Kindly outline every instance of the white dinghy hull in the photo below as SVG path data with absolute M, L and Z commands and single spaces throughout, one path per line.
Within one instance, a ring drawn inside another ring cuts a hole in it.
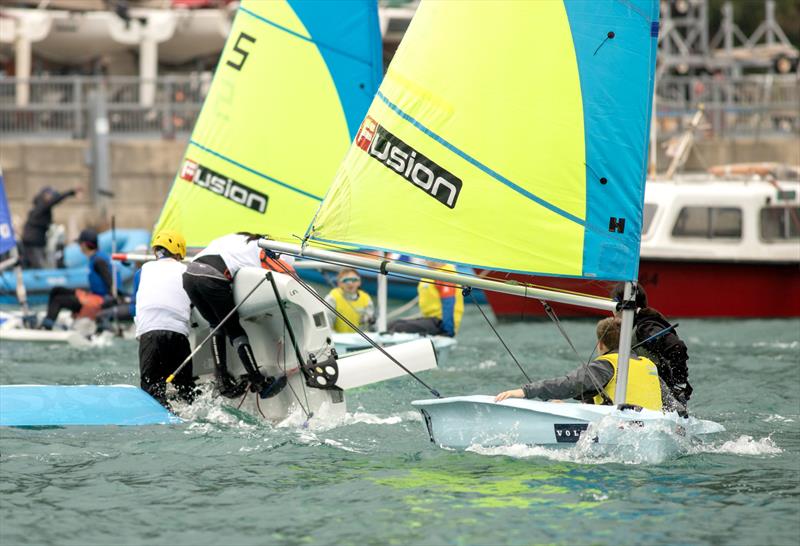
M 403 371 L 376 349 L 337 358 L 339 373 L 334 389 L 322 389 L 308 386 L 302 373 L 294 373 L 283 390 L 274 397 L 261 400 L 257 394 L 248 393 L 241 399 L 231 399 L 231 404 L 253 415 L 272 422 L 282 422 L 288 418 L 302 420 L 313 414 L 326 420 L 344 418 L 346 411 L 344 390 L 404 375 Z M 257 363 L 263 373 L 276 377 L 295 370 L 300 365 L 271 282 L 267 281 L 260 284 L 238 310 L 241 325 L 246 330 Z M 286 312 L 302 358 L 307 363 L 311 354 L 318 363 L 325 363 L 334 352 L 331 329 L 326 317 L 326 310 L 319 301 L 290 276 L 273 272 L 273 278 Z M 430 340 L 418 340 L 413 342 L 395 345 L 385 350 L 414 372 L 436 367 L 436 355 Z M 267 274 L 263 269 L 247 267 L 238 271 L 233 284 L 234 300 L 239 304 Z M 192 359 L 193 375 L 199 377 L 201 382 L 212 382 L 214 377 L 214 367 L 210 344 L 205 344 Z M 190 341 L 193 348 L 209 334 L 209 325 L 194 310 Z M 245 371 L 234 348 L 228 342 L 226 350 L 228 370 L 235 376 L 245 376 Z
M 380 346 L 385 347 L 417 340 L 422 339 L 430 339 L 436 352 L 438 361 L 440 364 L 446 359 L 450 351 L 457 343 L 456 339 L 448 336 L 422 336 L 418 334 L 408 333 L 376 333 L 367 333 L 368 337 Z M 334 333 L 332 339 L 337 351 L 342 354 L 373 348 L 367 341 L 360 334 L 354 332 L 352 333 Z
M 421 412 L 432 442 L 444 447 L 462 449 L 476 445 L 491 447 L 522 444 L 555 447 L 572 447 L 585 435 L 590 435 L 588 441 L 599 444 L 614 445 L 635 441 L 632 431 L 649 435 L 689 438 L 724 431 L 724 427 L 716 423 L 692 418 L 681 418 L 676 414 L 643 409 L 629 409 L 621 410 L 614 406 L 548 402 L 520 399 L 510 399 L 497 403 L 492 396 L 475 395 L 414 401 L 413 405 Z

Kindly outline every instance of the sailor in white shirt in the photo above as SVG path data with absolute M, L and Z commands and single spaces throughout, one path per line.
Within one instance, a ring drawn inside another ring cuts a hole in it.
M 235 307 L 232 286 L 234 275 L 243 267 L 250 266 L 267 268 L 280 272 L 293 269 L 288 262 L 271 260 L 257 244 L 260 235 L 242 232 L 216 238 L 201 252 L 196 256 L 183 275 L 183 286 L 193 305 L 213 329 L 222 324 L 220 333 L 213 335 L 211 340 L 215 366 L 215 377 L 220 394 L 229 398 L 241 396 L 246 390 L 249 382 L 251 392 L 258 392 L 262 398 L 272 397 L 286 386 L 286 377 L 265 376 L 260 372 L 246 333 L 239 321 L 238 313 L 234 313 L 224 324 L 223 320 Z M 247 372 L 246 380 L 238 382 L 227 370 L 225 335 L 230 340 Z
M 153 250 L 157 259 L 144 264 L 138 273 L 134 291 L 136 304 L 135 313 L 136 336 L 139 341 L 140 386 L 163 405 L 168 406 L 166 398 L 166 379 L 191 353 L 189 340 L 190 301 L 182 286 L 182 276 L 187 266 L 180 262 L 186 255 L 185 239 L 178 232 L 165 230 L 158 233 L 153 241 Z M 194 399 L 195 385 L 192 375 L 191 363 L 175 376 L 173 382 L 181 398 L 189 402 Z

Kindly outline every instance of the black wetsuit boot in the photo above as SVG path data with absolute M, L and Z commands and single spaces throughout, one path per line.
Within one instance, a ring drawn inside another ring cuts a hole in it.
M 250 391 L 259 393 L 260 398 L 269 398 L 276 395 L 286 386 L 287 380 L 286 375 L 277 378 L 270 376 L 264 376 L 258 369 L 250 344 L 245 341 L 243 342 L 234 340 L 239 357 L 247 372 L 250 383 Z
M 221 334 L 213 335 L 211 341 L 215 370 L 215 378 L 219 392 L 223 396 L 229 398 L 236 398 L 243 395 L 246 391 L 246 382 L 236 382 L 229 372 L 226 365 L 226 341 L 225 336 Z

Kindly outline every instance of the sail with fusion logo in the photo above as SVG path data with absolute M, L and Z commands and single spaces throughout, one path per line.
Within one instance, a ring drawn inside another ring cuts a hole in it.
M 637 276 L 648 139 L 657 44 L 659 4 L 657 0 L 422 2 L 336 178 L 306 235 L 311 242 L 371 248 L 496 270 L 615 280 L 633 280 Z
M 382 76 L 382 49 L 376 3 L 366 0 L 341 0 L 325 2 L 244 0 L 239 7 L 210 89 L 155 231 L 174 228 L 184 234 L 190 247 L 202 247 L 215 237 L 235 231 L 302 235 L 325 194 L 370 103 Z

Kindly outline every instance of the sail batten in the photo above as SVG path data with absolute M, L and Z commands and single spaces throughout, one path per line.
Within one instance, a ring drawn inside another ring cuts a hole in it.
M 653 29 L 659 13 L 657 0 L 626 0 L 522 2 L 503 0 L 492 2 L 439 2 L 423 0 L 343 163 L 307 234 L 308 240 L 385 250 L 489 269 L 554 276 L 614 280 L 635 280 L 638 267 L 647 139 L 657 39 Z

